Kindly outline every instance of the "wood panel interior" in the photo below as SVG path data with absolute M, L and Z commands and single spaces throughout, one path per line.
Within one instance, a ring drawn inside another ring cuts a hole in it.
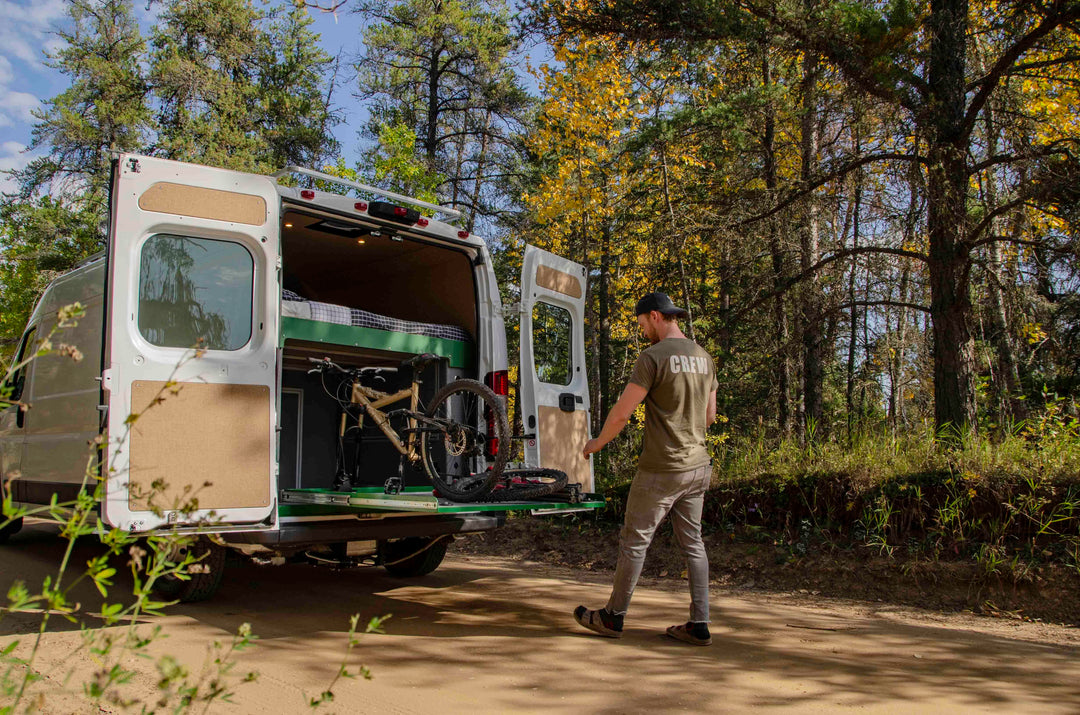
M 460 251 L 405 238 L 396 240 L 384 231 L 378 236 L 358 225 L 343 219 L 318 217 L 287 211 L 284 220 L 282 248 L 284 287 L 312 300 L 366 310 L 399 319 L 459 326 L 476 339 L 476 304 L 473 268 L 469 257 Z
M 250 508 L 269 506 L 272 492 L 271 437 L 272 433 L 270 389 L 264 385 L 181 383 L 175 394 L 160 381 L 133 381 L 131 398 L 132 412 L 140 415 L 131 426 L 128 448 L 130 452 L 129 505 L 133 511 L 148 511 L 154 505 L 166 511 L 177 510 L 195 498 L 198 509 Z M 165 399 L 152 405 L 160 396 Z
M 594 488 L 590 463 L 581 457 L 585 444 L 590 439 L 588 413 L 582 409 L 567 413 L 559 408 L 541 405 L 538 409 L 539 431 L 540 466 L 565 471 L 570 483 L 581 483 L 583 491 L 592 492 Z
M 259 226 L 263 225 L 267 218 L 266 200 L 262 196 L 165 182 L 157 182 L 149 187 L 139 198 L 138 205 L 142 210 Z
M 580 280 L 573 275 L 545 265 L 538 265 L 536 272 L 536 284 L 555 292 L 570 296 L 576 300 L 582 297 L 582 288 Z

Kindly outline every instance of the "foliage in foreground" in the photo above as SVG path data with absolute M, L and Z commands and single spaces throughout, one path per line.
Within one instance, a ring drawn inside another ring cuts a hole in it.
M 103 442 L 99 436 L 92 446 L 77 499 L 61 503 L 54 494 L 51 504 L 34 508 L 15 504 L 7 474 L 1 484 L 2 503 L 0 514 L 0 542 L 19 530 L 24 518 L 34 518 L 55 524 L 65 545 L 56 573 L 45 577 L 39 588 L 16 579 L 8 589 L 6 606 L 0 608 L 0 622 L 14 614 L 29 614 L 39 620 L 30 643 L 14 638 L 0 649 L 0 715 L 41 710 L 47 699 L 63 692 L 80 696 L 98 708 L 108 705 L 126 710 L 188 712 L 197 706 L 205 713 L 214 702 L 230 702 L 238 685 L 257 680 L 257 672 L 238 673 L 236 656 L 258 640 L 248 623 L 243 623 L 229 641 L 209 643 L 203 663 L 197 670 L 168 653 L 153 656 L 153 646 L 165 637 L 160 626 L 146 625 L 145 616 L 162 616 L 176 601 L 162 600 L 158 592 L 163 582 L 185 581 L 208 568 L 194 546 L 200 534 L 156 532 L 141 536 L 107 526 L 101 519 L 97 507 L 104 495 L 105 481 L 115 474 L 101 475 L 97 453 Z M 85 312 L 77 302 L 60 310 L 55 328 L 25 351 L 25 359 L 11 364 L 0 381 L 0 408 L 30 409 L 16 394 L 13 377 L 31 361 L 49 354 L 61 354 L 78 362 L 83 354 L 72 346 L 53 342 L 64 329 L 75 326 Z M 55 671 L 41 664 L 40 649 L 55 617 L 77 625 L 82 637 Z M 313 711 L 334 698 L 333 688 L 341 678 L 353 678 L 347 663 L 357 641 L 359 614 L 352 616 L 345 653 L 328 688 L 307 703 Z M 133 696 L 128 686 L 135 681 L 139 664 L 152 663 L 157 691 L 145 699 Z M 98 612 L 91 613 L 77 599 L 78 587 L 91 583 L 102 597 Z M 74 564 L 78 540 L 99 542 L 101 547 L 80 571 Z M 175 396 L 180 388 L 169 380 L 151 406 Z M 188 513 L 198 508 L 195 494 L 168 508 Z M 378 632 L 389 615 L 370 619 L 363 633 Z M 140 414 L 132 414 L 124 424 L 119 446 L 127 442 L 128 431 Z M 130 595 L 116 587 L 123 569 L 131 580 Z M 93 668 L 79 677 L 73 677 L 81 665 L 91 663 Z M 359 665 L 358 674 L 370 680 L 369 668 Z M 146 495 L 153 509 L 158 509 L 152 495 Z M 201 357 L 200 349 L 184 360 Z

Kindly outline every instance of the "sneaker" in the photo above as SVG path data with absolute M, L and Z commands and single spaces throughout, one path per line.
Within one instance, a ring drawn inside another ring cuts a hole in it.
M 582 605 L 576 608 L 574 612 L 574 618 L 582 626 L 606 637 L 613 638 L 621 638 L 623 634 L 623 617 L 608 613 L 605 609 L 591 610 Z
M 712 638 L 706 623 L 694 623 L 689 621 L 684 624 L 671 626 L 666 630 L 666 634 L 671 638 L 695 645 L 702 646 L 712 645 Z

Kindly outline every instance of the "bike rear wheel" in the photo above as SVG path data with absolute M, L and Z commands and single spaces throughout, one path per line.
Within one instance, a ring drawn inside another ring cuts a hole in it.
M 509 427 L 502 402 L 490 388 L 475 380 L 461 379 L 446 385 L 434 396 L 426 413 L 429 422 L 421 428 L 421 456 L 424 467 L 438 494 L 458 502 L 478 501 L 488 495 L 502 473 L 510 447 Z

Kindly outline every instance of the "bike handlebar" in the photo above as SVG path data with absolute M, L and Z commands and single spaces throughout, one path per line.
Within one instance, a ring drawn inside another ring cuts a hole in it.
M 399 368 L 385 367 L 366 367 L 347 369 L 331 361 L 328 357 L 320 358 L 308 357 L 309 362 L 315 363 L 318 367 L 308 372 L 320 371 L 331 368 L 345 375 L 362 375 L 372 373 L 393 372 L 397 372 Z

